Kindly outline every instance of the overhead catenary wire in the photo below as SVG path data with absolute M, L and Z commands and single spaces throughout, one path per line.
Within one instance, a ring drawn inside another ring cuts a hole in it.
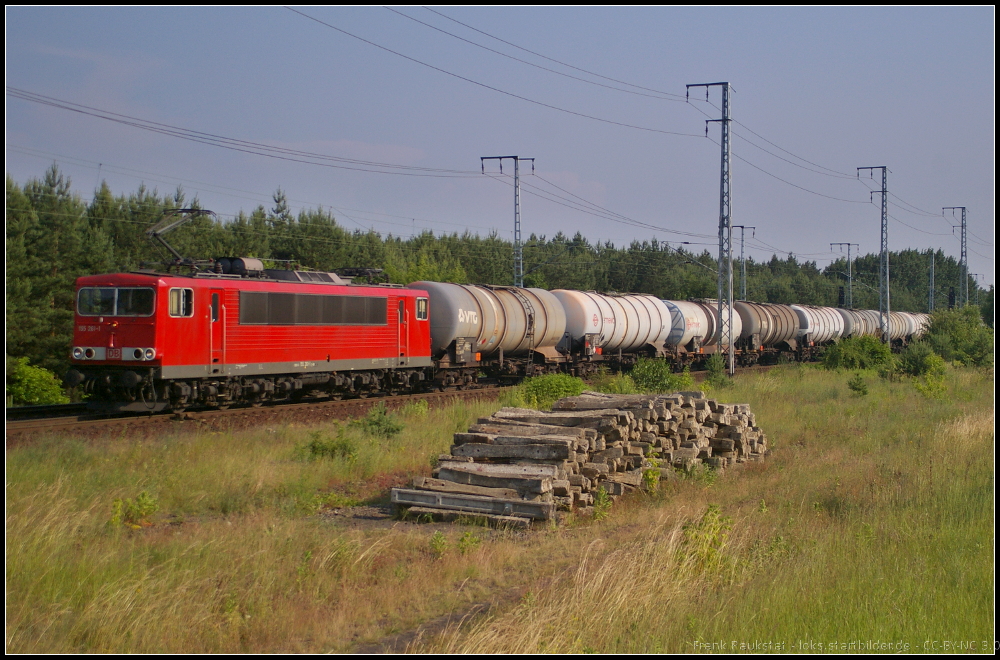
M 479 173 L 473 170 L 458 170 L 405 165 L 367 161 L 281 147 L 184 128 L 100 109 L 8 86 L 6 92 L 8 96 L 121 124 L 194 142 L 250 154 L 313 165 L 374 173 L 441 178 L 479 178 Z
M 200 191 L 242 199 L 260 204 L 273 202 L 273 197 L 265 194 L 153 172 L 131 168 L 107 162 L 102 162 L 103 169 L 119 175 L 144 180 L 157 181 L 174 185 L 192 184 L 195 192 Z M 384 220 L 369 220 L 375 222 L 409 227 L 414 220 L 424 223 L 453 226 L 468 229 L 496 231 L 494 227 L 417 218 L 412 215 L 398 215 L 348 207 L 326 202 L 315 202 L 289 197 L 287 199 L 292 210 L 307 210 L 325 207 L 329 207 L 348 217 L 346 212 L 380 216 L 411 221 L 411 223 L 395 223 Z M 11 150 L 31 156 L 48 160 L 59 159 L 75 166 L 96 169 L 98 162 L 11 144 L 5 146 Z M 429 227 L 418 227 L 430 231 Z
M 626 82 L 622 80 L 602 75 L 561 61 L 517 45 L 469 25 L 424 5 L 424 9 L 437 15 L 490 38 L 541 58 L 580 72 L 609 81 L 666 96 L 676 97 L 678 101 L 685 101 L 685 97 L 679 94 L 663 91 Z
M 664 96 L 660 93 L 653 94 L 625 89 L 589 80 L 536 64 L 520 58 L 515 57 L 475 42 L 438 27 L 430 24 L 408 15 L 391 7 L 385 6 L 383 7 L 398 15 L 471 45 L 501 56 L 550 73 L 607 89 L 645 97 L 681 103 L 682 99 Z
M 517 99 L 539 106 L 575 116 L 616 126 L 660 134 L 690 137 L 700 137 L 699 134 L 668 130 L 626 123 L 583 113 L 540 101 L 489 85 L 431 64 L 386 47 L 342 29 L 329 23 L 293 8 L 285 7 L 289 10 L 317 23 L 377 48 L 412 62 L 474 85 Z

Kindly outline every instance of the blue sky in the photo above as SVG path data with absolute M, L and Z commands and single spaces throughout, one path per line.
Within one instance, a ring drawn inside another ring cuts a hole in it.
M 830 242 L 859 243 L 862 253 L 878 251 L 880 211 L 855 173 L 858 166 L 888 165 L 890 249 L 938 247 L 957 258 L 960 245 L 944 206 L 968 206 L 970 271 L 994 282 L 994 8 L 433 8 L 350 7 L 301 9 L 332 28 L 283 8 L 6 8 L 6 85 L 78 104 L 201 132 L 314 154 L 449 172 L 390 168 L 406 176 L 326 167 L 208 146 L 6 96 L 6 172 L 22 183 L 56 160 L 86 198 L 102 178 L 117 192 L 133 192 L 141 182 L 167 192 L 179 185 L 224 217 L 265 204 L 280 185 L 295 207 L 330 207 L 343 225 L 406 236 L 422 230 L 512 234 L 513 194 L 508 177 L 480 175 L 480 157 L 513 154 L 536 158 L 536 176 L 524 176 L 522 219 L 524 234 L 575 233 L 620 244 L 653 237 L 716 251 L 719 184 L 718 124 L 704 137 L 706 116 L 719 116 L 700 89 L 684 102 L 685 84 L 728 80 L 733 85 L 733 223 L 757 227 L 747 253 L 759 260 L 791 252 L 824 266 L 832 257 Z M 524 64 L 420 24 L 406 16 L 562 75 Z M 566 207 L 582 199 L 615 213 Z M 393 50 L 397 55 L 346 35 L 334 27 Z

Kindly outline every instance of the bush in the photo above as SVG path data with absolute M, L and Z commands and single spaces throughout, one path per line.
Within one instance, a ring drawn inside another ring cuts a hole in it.
M 642 392 L 631 376 L 620 373 L 611 374 L 604 368 L 592 379 L 592 387 L 595 391 L 611 394 L 641 394 Z
M 403 430 L 404 424 L 398 421 L 395 415 L 388 413 L 385 403 L 381 401 L 371 408 L 366 416 L 352 423 L 357 426 L 361 427 L 364 431 L 370 435 L 383 438 L 389 438 L 395 436 Z
M 951 310 L 939 310 L 932 313 L 930 325 L 928 329 L 927 341 L 936 353 L 946 360 L 969 366 L 987 367 L 993 365 L 994 336 L 993 329 L 984 325 L 978 307 L 968 306 Z
M 872 336 L 864 336 L 843 339 L 825 350 L 822 361 L 824 367 L 831 370 L 840 369 L 856 370 L 861 369 L 876 369 L 888 365 L 893 359 L 890 347 L 885 343 Z
M 731 386 L 732 382 L 727 374 L 727 360 L 721 353 L 714 353 L 706 362 L 706 370 L 709 374 L 705 384 L 711 389 L 723 389 Z
M 661 359 L 639 358 L 637 363 L 630 373 L 631 378 L 638 387 L 649 393 L 664 393 L 692 389 L 695 384 L 688 368 L 680 373 L 673 373 L 671 363 Z
M 155 499 L 147 491 L 143 491 L 134 499 L 114 499 L 112 509 L 112 516 L 108 523 L 110 527 L 124 526 L 136 529 L 153 524 L 148 521 L 148 517 L 158 510 L 159 506 Z
M 914 388 L 924 396 L 933 399 L 946 399 L 947 391 L 944 374 L 939 375 L 931 373 L 928 373 L 914 380 Z M 934 356 L 938 359 L 944 361 L 938 356 Z
M 925 342 L 916 342 L 909 345 L 901 354 L 899 360 L 900 368 L 903 373 L 917 377 L 927 375 L 942 376 L 945 372 L 946 365 L 944 359 L 935 353 L 931 345 Z
M 557 400 L 568 396 L 578 396 L 583 392 L 586 386 L 581 379 L 564 374 L 551 374 L 543 376 L 535 377 L 525 379 L 509 400 L 513 403 L 538 408 L 548 408 Z
M 7 357 L 7 370 L 6 396 L 10 398 L 13 405 L 38 405 L 70 403 L 70 399 L 65 394 L 60 382 L 53 373 L 43 368 L 30 365 L 26 357 L 14 358 Z
M 868 393 L 868 389 L 865 381 L 859 372 L 853 378 L 848 381 L 847 385 L 850 390 L 860 396 L 866 396 Z
M 337 437 L 331 438 L 319 431 L 314 431 L 309 433 L 310 440 L 304 445 L 296 449 L 297 453 L 306 460 L 311 461 L 326 459 L 343 459 L 352 463 L 358 458 L 358 449 L 354 441 L 344 435 L 342 427 L 338 427 Z

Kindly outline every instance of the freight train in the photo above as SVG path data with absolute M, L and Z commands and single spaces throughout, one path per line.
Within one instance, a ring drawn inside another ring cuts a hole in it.
M 91 408 L 105 412 L 183 410 L 188 407 L 218 407 L 298 400 L 305 396 L 356 397 L 475 386 L 481 376 L 509 382 L 528 376 L 561 372 L 585 376 L 601 368 L 626 369 L 641 356 L 662 358 L 679 367 L 698 364 L 720 349 L 717 304 L 706 300 L 670 301 L 647 295 L 416 282 L 407 286 L 356 282 L 337 273 L 268 269 L 257 259 L 221 259 L 212 269 L 175 273 L 151 270 L 82 277 L 77 280 L 74 338 L 67 386 L 84 386 Z M 733 327 L 737 360 L 742 366 L 781 359 L 808 359 L 839 338 L 879 334 L 879 312 L 739 301 L 734 304 Z M 929 316 L 895 311 L 890 316 L 890 339 L 898 346 L 922 336 Z

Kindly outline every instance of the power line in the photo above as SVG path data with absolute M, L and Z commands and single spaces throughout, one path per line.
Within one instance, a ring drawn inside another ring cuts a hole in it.
M 815 167 L 825 170 L 834 176 L 838 176 L 844 178 L 855 178 L 853 175 L 826 167 L 799 156 L 783 148 L 751 129 L 740 121 L 734 119 L 733 122 L 767 143 L 785 153 L 795 158 Z M 721 111 L 717 106 L 706 99 L 705 102 L 712 106 L 717 110 Z
M 733 134 L 752 146 L 776 158 L 792 165 L 811 172 L 835 178 L 848 179 L 855 179 L 856 177 L 824 172 L 819 170 L 810 168 L 778 155 L 758 145 L 744 136 L 734 131 Z
M 588 80 L 533 63 L 510 55 L 467 39 L 415 18 L 388 6 L 384 6 L 384 8 L 403 17 L 429 28 L 479 48 L 498 55 L 550 73 L 607 89 L 645 97 L 676 102 L 680 102 L 682 99 L 670 98 L 658 94 L 652 94 L 629 90 Z
M 441 178 L 478 178 L 479 172 L 403 165 L 347 158 L 268 145 L 170 125 L 112 112 L 7 86 L 6 93 L 11 97 L 65 110 L 186 140 L 239 152 L 313 165 L 384 174 Z
M 144 171 L 105 162 L 101 166 L 106 170 L 119 175 L 145 180 L 159 181 L 167 184 L 180 185 L 184 183 L 192 184 L 197 187 L 193 188 L 194 192 L 204 192 L 224 195 L 262 204 L 272 202 L 273 198 L 264 194 L 162 174 Z M 325 203 L 312 202 L 295 198 L 288 198 L 288 202 L 298 202 L 290 207 L 296 210 L 306 210 L 326 206 L 353 220 L 347 212 L 351 212 L 409 220 L 417 220 L 412 216 L 403 216 L 347 207 Z M 7 144 L 8 149 L 30 156 L 47 159 L 61 159 L 72 165 L 94 169 L 98 162 L 43 151 L 17 145 Z M 459 227 L 465 229 L 496 230 L 496 228 L 474 225 L 431 220 L 420 218 L 419 222 Z M 386 220 L 372 219 L 368 221 L 397 226 L 411 226 L 410 224 L 396 223 Z M 434 231 L 428 226 L 420 229 Z M 232 192 L 244 193 L 238 196 Z
M 423 8 L 435 14 L 469 29 L 510 46 L 544 59 L 581 72 L 609 81 L 662 95 L 676 97 L 678 101 L 686 100 L 681 95 L 641 86 L 599 74 L 555 59 L 517 45 L 471 26 L 428 7 L 424 6 Z
M 346 31 L 338 27 L 290 7 L 285 7 L 289 10 L 317 23 L 372 46 L 425 67 L 489 90 L 536 105 L 579 117 L 622 127 L 662 134 L 692 137 L 700 137 L 700 135 L 675 131 L 670 131 L 620 122 L 591 115 L 571 110 L 533 99 L 486 84 L 430 64 L 386 47 Z

